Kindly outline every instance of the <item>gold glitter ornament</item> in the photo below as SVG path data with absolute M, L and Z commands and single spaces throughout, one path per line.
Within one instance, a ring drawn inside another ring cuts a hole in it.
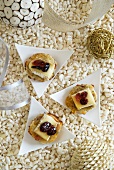
M 91 53 L 93 54 L 95 58 L 102 58 L 107 59 L 111 57 L 114 51 L 114 35 L 110 32 L 107 30 L 100 28 L 98 29 L 96 29 L 88 36 L 87 41 L 87 47 L 90 52 Z
M 71 159 L 71 170 L 98 170 L 111 168 L 110 167 L 112 156 L 112 150 L 111 146 L 102 140 L 99 140 L 93 139 L 89 141 L 86 139 L 77 147 Z

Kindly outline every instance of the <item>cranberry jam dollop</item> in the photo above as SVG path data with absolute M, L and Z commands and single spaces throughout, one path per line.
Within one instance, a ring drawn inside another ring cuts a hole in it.
M 82 105 L 86 105 L 88 103 L 88 99 L 81 99 L 80 102 Z
M 40 131 L 45 132 L 46 132 L 50 129 L 51 125 L 51 123 L 49 122 L 46 122 L 42 123 L 40 127 Z
M 85 91 L 80 94 L 81 96 L 81 98 L 86 98 L 87 96 L 87 92 Z
M 36 60 L 31 64 L 33 64 L 32 68 L 34 68 L 44 71 L 42 72 L 47 72 L 50 66 L 50 64 L 48 63 L 43 62 L 45 61 L 40 60 Z
M 56 132 L 56 127 L 54 127 L 53 124 L 47 132 L 48 135 L 54 135 Z
M 49 134 L 50 136 L 55 134 L 56 132 L 56 127 L 55 127 L 49 122 L 45 122 L 41 124 L 40 129 L 41 132 L 47 132 L 48 136 Z
M 80 102 L 82 105 L 86 105 L 88 103 L 88 99 L 86 98 L 88 93 L 85 91 L 81 93 L 77 93 L 76 96 L 76 100 Z

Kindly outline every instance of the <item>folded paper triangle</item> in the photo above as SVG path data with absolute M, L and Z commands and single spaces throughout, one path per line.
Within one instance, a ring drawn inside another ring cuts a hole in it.
M 42 144 L 35 140 L 28 132 L 28 128 L 31 122 L 34 118 L 38 116 L 38 114 L 45 113 L 47 113 L 47 110 L 37 101 L 36 100 L 34 97 L 31 97 L 31 104 L 27 122 L 25 131 L 23 141 L 22 139 L 22 143 L 20 148 L 19 155 L 22 155 L 32 151 L 34 151 L 41 148 L 45 148 L 46 146 L 50 146 L 55 143 L 58 143 L 66 141 L 75 137 L 74 135 L 63 126 L 59 134 L 58 135 L 57 139 L 52 143 L 48 144 Z
M 73 87 L 78 84 L 93 84 L 95 88 L 95 90 L 97 94 L 97 100 L 96 107 L 88 112 L 84 115 L 82 114 L 78 114 L 82 117 L 95 124 L 98 126 L 101 126 L 100 111 L 100 85 L 101 73 L 101 69 L 99 69 L 99 70 L 86 77 L 86 78 L 68 87 L 58 92 L 51 95 L 49 96 L 53 99 L 59 103 L 64 106 L 66 106 L 65 101 L 66 98 Z
M 49 54 L 55 59 L 57 63 L 57 67 L 55 73 L 55 77 L 56 75 L 59 71 L 61 68 L 70 57 L 73 53 L 73 51 L 69 50 L 61 50 L 49 49 L 39 48 L 27 46 L 19 45 L 20 44 L 15 44 L 16 47 L 21 59 L 23 63 L 24 66 L 26 60 L 31 56 L 36 53 L 44 53 Z M 32 84 L 36 92 L 38 97 L 40 98 L 43 94 L 46 89 L 53 79 L 54 77 L 50 80 L 45 82 L 40 82 L 32 80 L 31 81 Z

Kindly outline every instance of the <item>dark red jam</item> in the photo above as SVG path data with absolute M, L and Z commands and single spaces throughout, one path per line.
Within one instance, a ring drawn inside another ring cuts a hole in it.
M 86 105 L 88 103 L 88 99 L 84 98 L 86 99 L 81 99 L 80 102 L 82 105 Z
M 88 99 L 86 98 L 88 93 L 85 91 L 81 93 L 77 93 L 75 97 L 77 101 L 79 101 L 82 105 L 86 105 L 88 103 Z
M 55 127 L 49 122 L 45 122 L 41 124 L 40 129 L 41 132 L 48 132 L 46 133 L 50 136 L 55 134 L 56 132 L 56 127 Z
M 47 122 L 43 122 L 45 123 L 42 123 L 40 127 L 40 131 L 45 132 L 46 132 L 50 129 L 51 125 L 51 123 Z
M 53 124 L 47 132 L 48 136 L 49 134 L 50 136 L 55 134 L 56 132 L 56 127 L 54 127 Z
M 77 101 L 80 101 L 81 97 L 81 94 L 79 93 L 77 93 L 75 97 Z
M 34 68 L 44 71 L 42 72 L 47 72 L 50 66 L 50 64 L 48 63 L 43 62 L 45 61 L 40 60 L 36 60 L 31 64 L 33 64 L 32 68 Z
M 81 98 L 86 98 L 87 96 L 87 92 L 85 91 L 80 94 L 81 96 Z

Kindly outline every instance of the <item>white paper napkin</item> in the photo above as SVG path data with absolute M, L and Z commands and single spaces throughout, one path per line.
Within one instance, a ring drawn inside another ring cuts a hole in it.
M 34 97 L 31 97 L 31 104 L 27 122 L 25 131 L 23 141 L 22 139 L 22 143 L 20 147 L 19 155 L 22 155 L 32 151 L 34 151 L 40 148 L 43 148 L 47 146 L 50 146 L 55 143 L 58 143 L 66 141 L 75 137 L 74 135 L 63 126 L 57 138 L 53 143 L 49 144 L 42 144 L 35 140 L 28 132 L 28 128 L 32 120 L 39 114 L 43 113 L 47 113 L 47 110 L 37 101 L 36 100 Z
M 23 63 L 24 66 L 26 60 L 31 56 L 36 53 L 46 53 L 51 55 L 57 62 L 57 67 L 55 71 L 55 77 L 56 75 L 59 71 L 61 68 L 70 57 L 73 53 L 73 51 L 67 50 L 61 50 L 49 49 L 39 48 L 27 46 L 19 45 L 20 44 L 15 44 L 16 47 L 21 59 Z M 32 80 L 31 81 L 32 84 L 35 90 L 38 97 L 40 98 L 43 94 L 46 89 L 53 79 L 54 77 L 50 80 L 45 82 L 40 82 Z
M 86 77 L 86 78 L 70 86 L 69 87 L 62 90 L 54 94 L 50 95 L 50 97 L 62 105 L 67 107 L 65 103 L 65 100 L 71 90 L 75 85 L 80 84 L 93 84 L 96 92 L 97 94 L 97 100 L 96 107 L 88 112 L 84 115 L 82 114 L 78 114 L 82 117 L 95 124 L 98 126 L 101 126 L 100 111 L 100 85 L 101 73 L 101 69 L 99 69 L 99 70 Z

